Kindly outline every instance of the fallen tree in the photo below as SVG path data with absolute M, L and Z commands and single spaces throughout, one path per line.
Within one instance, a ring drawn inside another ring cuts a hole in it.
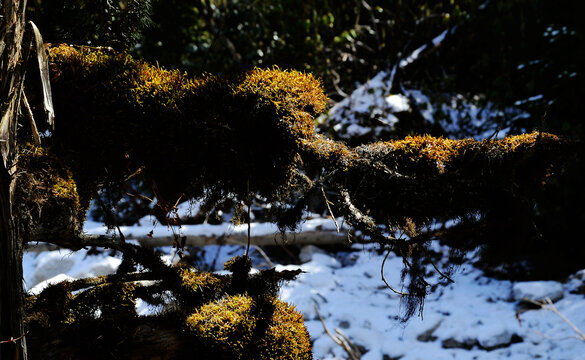
M 43 354 L 43 358 L 139 358 L 145 349 L 164 358 L 183 358 L 194 352 L 210 358 L 275 359 L 311 359 L 310 344 L 300 315 L 275 298 L 279 282 L 293 279 L 299 273 L 267 271 L 249 276 L 250 262 L 246 254 L 226 264 L 231 276 L 219 276 L 190 269 L 168 267 L 148 249 L 127 244 L 121 231 L 116 237 L 87 238 L 80 232 L 89 203 L 101 189 L 123 189 L 130 180 L 140 180 L 152 187 L 159 209 L 171 214 L 176 201 L 194 199 L 217 205 L 228 199 L 240 205 L 236 217 L 251 207 L 252 199 L 261 198 L 272 208 L 268 218 L 283 230 L 296 229 L 315 197 L 325 196 L 329 213 L 341 217 L 384 249 L 402 255 L 410 280 L 402 296 L 408 301 L 406 317 L 416 313 L 429 289 L 423 267 L 431 239 L 448 238 L 457 251 L 491 243 L 488 235 L 472 243 L 462 241 L 471 233 L 492 229 L 504 214 L 525 214 L 532 196 L 541 189 L 554 163 L 571 147 L 552 134 L 534 133 L 498 140 L 449 140 L 420 136 L 352 148 L 314 133 L 314 117 L 324 110 L 326 100 L 319 82 L 310 75 L 289 71 L 255 69 L 247 73 L 228 77 L 205 76 L 193 79 L 177 71 L 168 71 L 106 48 L 77 47 L 64 45 L 48 48 L 57 127 L 38 144 L 26 145 L 35 131 L 21 131 L 16 168 L 15 216 L 25 241 L 45 241 L 76 250 L 93 244 L 122 251 L 124 260 L 116 276 L 57 284 L 26 300 L 31 354 Z M 133 306 L 137 298 L 166 309 L 160 314 L 139 318 Z M 438 230 L 428 228 L 433 222 L 459 219 L 459 226 Z M 161 333 L 160 342 L 153 343 L 152 329 Z M 523 232 L 530 221 L 517 224 Z M 81 338 L 89 334 L 93 342 L 89 344 Z M 161 352 L 158 344 L 171 350 Z

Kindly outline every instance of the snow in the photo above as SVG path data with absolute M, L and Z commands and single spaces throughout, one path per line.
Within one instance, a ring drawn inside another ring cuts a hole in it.
M 422 317 L 415 317 L 405 323 L 398 320 L 403 306 L 400 297 L 386 288 L 381 279 L 380 269 L 383 258 L 373 245 L 354 244 L 351 251 L 330 254 L 312 244 L 302 249 L 306 262 L 300 265 L 277 265 L 276 270 L 299 269 L 304 270 L 297 280 L 283 285 L 280 294 L 282 299 L 293 304 L 303 314 L 307 328 L 312 337 L 315 359 L 326 360 L 346 359 L 347 355 L 325 332 L 317 314 L 321 315 L 330 331 L 338 329 L 365 352 L 361 359 L 379 360 L 397 358 L 403 360 L 432 359 L 534 359 L 585 359 L 585 342 L 575 338 L 572 328 L 553 312 L 542 309 L 518 313 L 517 289 L 538 294 L 536 289 L 547 288 L 542 294 L 551 295 L 550 290 L 561 290 L 564 297 L 555 303 L 556 308 L 580 328 L 585 330 L 585 300 L 583 295 L 572 293 L 584 285 L 585 269 L 575 274 L 565 283 L 550 282 L 523 283 L 491 279 L 469 263 L 464 264 L 453 276 L 455 283 L 439 287 L 427 297 Z M 49 283 L 114 272 L 120 263 L 119 254 L 100 253 L 94 254 L 82 250 L 74 253 L 68 251 L 26 252 L 24 262 L 26 285 L 30 293 L 37 293 Z M 208 269 L 217 271 L 228 258 L 244 253 L 244 247 L 210 245 L 201 250 L 201 262 L 208 264 Z M 385 264 L 385 278 L 395 288 L 400 289 L 401 259 L 391 254 Z M 144 315 L 163 310 L 149 305 L 140 300 L 136 305 L 138 313 Z M 326 224 L 325 219 L 313 219 L 306 222 L 308 230 Z M 194 225 L 187 230 L 191 233 L 210 233 L 208 226 Z M 152 230 L 149 224 L 132 228 L 136 234 Z M 274 230 L 271 226 L 258 224 L 252 228 L 259 232 Z M 435 243 L 432 248 L 447 255 L 448 248 Z M 172 249 L 167 247 L 161 249 L 170 259 Z M 263 260 L 259 257 L 252 257 L 257 267 Z M 432 284 L 440 280 L 436 274 L 429 279 Z
M 41 283 L 50 284 L 44 281 L 50 279 L 55 279 L 55 277 L 65 274 L 74 278 L 82 278 L 110 274 L 116 271 L 121 262 L 120 256 L 116 257 L 102 254 L 99 256 L 89 255 L 87 250 L 83 249 L 73 253 L 69 250 L 57 250 L 38 253 L 34 252 L 26 252 L 24 255 L 23 265 L 25 288 L 29 289 L 37 286 Z
M 389 108 L 392 112 L 396 113 L 397 112 L 401 112 L 410 110 L 409 100 L 406 96 L 399 94 L 394 94 L 396 95 L 391 95 L 387 97 L 385 99 L 389 106 Z
M 422 52 L 427 49 L 427 45 L 422 45 L 411 53 L 410 55 L 400 61 L 399 65 L 402 69 L 415 61 L 416 61 Z M 445 38 L 449 30 L 446 30 L 434 38 L 432 40 L 433 47 L 439 46 Z
M 383 71 L 374 77 L 358 87 L 352 94 L 335 105 L 330 110 L 328 115 L 318 120 L 321 122 L 326 122 L 343 138 L 350 138 L 356 136 L 360 136 L 371 133 L 377 135 L 383 131 L 391 131 L 399 120 L 395 113 L 410 111 L 411 109 L 408 98 L 401 94 L 391 94 L 390 92 L 392 85 L 393 74 Z M 372 127 L 372 120 L 376 121 L 377 125 Z
M 513 290 L 513 296 L 516 301 L 527 299 L 534 301 L 541 301 L 547 298 L 554 302 L 562 298 L 564 294 L 564 290 L 561 283 L 554 281 L 532 281 L 528 282 L 521 282 L 514 285 Z
M 499 108 L 495 104 L 477 96 L 470 98 L 461 94 L 444 93 L 435 95 L 433 100 L 420 89 L 408 89 L 400 84 L 393 84 L 395 67 L 390 71 L 382 71 L 365 83 L 360 85 L 347 97 L 333 106 L 326 115 L 319 118 L 318 122 L 332 128 L 337 136 L 342 139 L 348 139 L 365 136 L 369 139 L 376 140 L 381 137 L 385 139 L 396 129 L 403 116 L 408 116 L 414 111 L 418 111 L 428 124 L 438 124 L 449 138 L 472 137 L 477 140 L 488 138 L 504 138 L 511 130 L 508 122 L 532 116 L 520 108 L 543 99 L 543 95 L 537 95 L 515 102 L 515 107 Z M 396 87 L 400 88 L 399 92 L 395 92 Z
M 248 224 L 234 225 L 228 221 L 218 225 L 206 224 L 174 226 L 170 228 L 165 225 L 161 225 L 154 217 L 146 216 L 138 221 L 137 225 L 129 226 L 121 226 L 120 229 L 127 239 L 132 240 L 133 237 L 144 237 L 149 234 L 155 237 L 160 237 L 171 236 L 175 234 L 182 236 L 194 235 L 210 237 L 216 237 L 228 234 L 231 235 L 247 235 L 248 228 Z M 335 224 L 331 219 L 321 218 L 310 218 L 301 223 L 300 231 L 332 230 L 336 230 Z M 251 225 L 251 236 L 259 236 L 279 233 L 278 227 L 272 223 L 265 223 L 253 222 Z M 107 234 L 109 229 L 101 224 L 91 221 L 87 221 L 84 227 L 85 232 L 89 234 Z M 338 218 L 338 223 L 342 224 L 342 218 Z

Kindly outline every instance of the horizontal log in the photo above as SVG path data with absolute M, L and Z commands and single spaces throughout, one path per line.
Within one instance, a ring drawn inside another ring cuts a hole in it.
M 278 233 L 253 236 L 250 239 L 252 245 L 260 246 L 283 245 L 327 245 L 346 244 L 349 242 L 347 232 L 323 231 L 308 231 L 297 233 L 287 233 L 284 236 Z M 231 234 L 218 236 L 190 235 L 178 238 L 178 242 L 185 238 L 184 246 L 228 245 L 247 245 L 247 236 L 242 234 Z M 150 247 L 173 246 L 176 239 L 172 236 L 128 236 L 127 240 L 136 240 L 144 247 Z M 36 252 L 55 250 L 61 247 L 50 243 L 38 242 L 40 243 L 29 243 L 25 251 Z M 92 235 L 86 237 L 88 246 L 99 246 L 100 242 L 95 240 L 100 238 Z M 103 247 L 111 248 L 114 243 L 111 239 L 103 241 Z

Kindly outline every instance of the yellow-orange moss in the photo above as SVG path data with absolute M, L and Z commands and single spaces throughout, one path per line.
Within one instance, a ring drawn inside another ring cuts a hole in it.
M 260 305 L 257 299 L 244 295 L 225 296 L 217 301 L 203 306 L 185 320 L 188 332 L 209 350 L 216 353 L 219 359 L 230 359 L 285 360 L 312 359 L 311 348 L 308 334 L 304 326 L 302 316 L 291 306 L 277 299 L 269 299 Z
M 63 45 L 50 49 L 50 60 L 55 64 L 52 76 L 56 109 L 60 116 L 60 125 L 55 132 L 55 141 L 63 140 L 63 155 L 69 156 L 87 178 L 121 177 L 143 166 L 147 168 L 146 172 L 155 182 L 160 193 L 175 201 L 184 191 L 194 196 L 202 196 L 211 188 L 245 197 L 248 190 L 261 192 L 267 197 L 275 197 L 289 184 L 298 154 L 302 151 L 301 139 L 314 137 L 313 118 L 324 109 L 326 99 L 320 82 L 311 75 L 290 71 L 254 69 L 247 73 L 225 77 L 206 75 L 194 79 L 176 70 L 166 70 L 135 59 L 128 55 L 109 50 L 80 47 L 75 48 Z
M 16 177 L 17 178 L 16 195 L 18 200 L 15 207 L 19 220 L 25 231 L 23 235 L 27 241 L 47 241 L 52 239 L 73 237 L 81 231 L 82 226 L 90 199 L 81 197 L 78 191 L 77 184 L 67 164 L 49 149 L 26 144 L 19 148 Z M 45 238 L 38 238 L 41 234 Z
M 184 291 L 186 296 L 193 301 L 199 302 L 208 301 L 221 297 L 224 294 L 229 283 L 229 279 L 227 277 L 207 272 L 197 271 L 196 271 L 187 267 L 177 270 L 181 281 L 180 284 Z
M 446 218 L 497 207 L 498 199 L 513 196 L 527 197 L 537 192 L 550 172 L 549 168 L 560 151 L 562 140 L 551 134 L 534 132 L 505 138 L 500 140 L 487 139 L 482 141 L 470 139 L 456 140 L 424 136 L 409 136 L 402 140 L 374 143 L 351 148 L 341 143 L 319 137 L 305 140 L 305 151 L 303 159 L 305 166 L 324 167 L 326 174 L 332 174 L 326 183 L 328 189 L 346 189 L 355 205 L 365 214 L 369 214 L 379 224 L 406 226 L 413 221 L 416 225 L 424 224 L 434 218 Z
M 78 193 L 76 184 L 71 173 L 64 163 L 46 148 L 38 147 L 29 144 L 25 144 L 19 151 L 19 155 L 18 168 L 21 175 L 28 174 L 33 175 L 37 190 L 48 190 L 44 198 L 34 199 L 39 202 L 45 201 L 50 197 L 55 197 L 73 202 L 74 206 L 80 207 L 80 198 Z

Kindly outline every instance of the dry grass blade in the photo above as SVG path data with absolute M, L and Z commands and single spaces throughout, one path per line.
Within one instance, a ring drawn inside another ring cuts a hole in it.
M 360 351 L 340 329 L 334 328 L 336 334 L 331 333 L 324 320 L 318 310 L 317 306 L 315 306 L 315 310 L 318 317 L 321 322 L 325 332 L 335 343 L 342 347 L 347 354 L 349 360 L 360 360 L 362 355 Z
M 333 204 L 327 198 L 324 188 L 321 186 L 322 193 L 325 201 L 325 203 L 333 221 L 334 221 L 336 228 L 336 229 L 338 233 L 340 232 L 340 228 L 338 223 L 334 215 L 330 206 L 330 204 Z
M 523 300 L 540 307 L 542 309 L 550 311 L 554 313 L 562 319 L 566 323 L 570 326 L 577 335 L 573 337 L 585 342 L 585 334 L 562 313 L 556 308 L 551 299 L 547 297 L 541 301 L 537 301 L 530 299 L 526 298 Z
M 47 121 L 50 126 L 54 127 L 54 111 L 50 81 L 49 77 L 48 58 L 44 46 L 42 37 L 38 28 L 31 20 L 30 24 L 33 31 L 37 57 L 40 73 L 43 90 L 43 102 L 46 114 L 47 114 Z

